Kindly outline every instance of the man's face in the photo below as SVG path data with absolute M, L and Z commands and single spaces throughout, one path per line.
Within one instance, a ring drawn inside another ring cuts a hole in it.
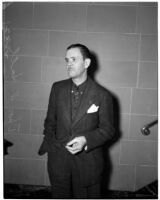
M 67 67 L 68 74 L 70 78 L 81 78 L 87 71 L 88 65 L 87 67 L 86 58 L 84 61 L 83 56 L 80 51 L 79 48 L 72 48 L 68 50 L 67 50 L 65 58 L 66 63 Z

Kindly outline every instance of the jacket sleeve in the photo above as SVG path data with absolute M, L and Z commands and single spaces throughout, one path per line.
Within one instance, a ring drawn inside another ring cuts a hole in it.
M 45 153 L 49 151 L 52 151 L 54 147 L 53 144 L 58 145 L 55 137 L 56 123 L 56 107 L 55 90 L 55 84 L 53 84 L 50 94 L 48 107 L 47 114 L 46 118 L 44 122 L 44 133 L 43 131 L 44 136 L 43 141 L 41 145 L 38 153 L 40 154 L 38 155 L 43 155 Z
M 87 145 L 86 152 L 88 152 L 95 148 L 100 146 L 104 144 L 106 142 L 112 138 L 115 132 L 114 126 L 113 123 L 113 106 L 112 97 L 107 93 L 103 96 L 99 109 L 99 123 L 98 128 L 94 130 L 89 132 L 85 132 L 84 136 L 85 136 L 87 141 Z

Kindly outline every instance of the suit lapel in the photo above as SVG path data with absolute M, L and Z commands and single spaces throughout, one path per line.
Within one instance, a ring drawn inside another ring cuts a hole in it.
M 66 120 L 66 123 L 67 121 L 70 127 L 71 121 L 71 81 L 69 78 L 68 83 L 64 89 L 63 92 L 64 90 L 64 94 L 62 96 L 64 97 L 63 106 L 62 104 L 63 110 L 64 111 L 63 114 Z
M 72 127 L 76 125 L 76 124 L 87 111 L 87 110 L 92 103 L 93 99 L 94 98 L 91 98 L 93 94 L 94 95 L 93 91 L 94 92 L 93 88 L 94 84 L 93 86 L 93 82 L 88 76 L 88 80 L 86 88 L 82 97 L 81 102 L 78 108 L 74 119 L 72 123 Z

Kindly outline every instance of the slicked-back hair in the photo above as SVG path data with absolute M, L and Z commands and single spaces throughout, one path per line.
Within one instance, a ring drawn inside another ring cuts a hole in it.
M 80 51 L 83 57 L 83 59 L 90 58 L 91 56 L 90 55 L 90 51 L 89 50 L 85 45 L 77 43 L 78 44 L 73 44 L 67 47 L 67 50 L 69 50 L 73 48 L 78 48 Z

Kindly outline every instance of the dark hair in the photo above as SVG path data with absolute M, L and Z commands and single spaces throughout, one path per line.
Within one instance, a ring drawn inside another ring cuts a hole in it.
M 74 48 L 79 48 L 82 54 L 83 58 L 84 59 L 92 57 L 90 56 L 90 52 L 88 48 L 84 45 L 77 43 L 78 44 L 73 44 L 67 47 L 67 50 Z

